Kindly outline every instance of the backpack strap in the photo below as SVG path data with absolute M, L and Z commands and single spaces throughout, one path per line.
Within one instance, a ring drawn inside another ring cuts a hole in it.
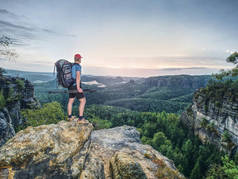
M 54 66 L 53 76 L 55 76 L 56 63 Z M 59 85 L 56 81 L 56 87 L 57 89 Z M 57 77 L 56 78 L 57 80 Z
M 78 65 L 79 67 L 79 64 L 77 63 L 73 63 L 73 65 L 71 66 Z
M 80 65 L 77 63 L 72 63 L 71 69 L 74 65 Z M 73 83 L 68 87 L 70 88 L 74 83 Z M 76 83 L 76 79 L 74 79 L 75 84 Z
M 77 63 L 72 63 L 72 67 L 75 65 L 81 66 Z M 75 84 L 76 83 L 76 79 L 74 79 Z M 81 86 L 81 79 L 80 81 L 80 88 Z M 73 84 L 72 82 L 71 87 Z

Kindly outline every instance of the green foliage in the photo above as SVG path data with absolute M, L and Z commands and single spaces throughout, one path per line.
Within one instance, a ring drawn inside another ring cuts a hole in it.
M 99 88 L 94 85 L 89 85 L 83 84 L 83 88 L 96 89 L 97 91 L 93 93 L 85 93 L 87 100 L 87 105 L 97 104 L 101 105 L 101 104 L 113 106 L 122 107 L 133 110 L 144 112 L 160 112 L 165 111 L 170 113 L 171 112 L 179 114 L 183 112 L 192 102 L 193 93 L 199 86 L 204 86 L 210 77 L 205 75 L 200 76 L 178 75 L 179 76 L 174 76 L 152 77 L 155 81 L 159 80 L 165 81 L 165 85 L 163 87 L 159 87 L 150 84 L 150 79 L 141 79 L 137 80 L 133 83 L 124 83 L 112 82 L 112 85 L 107 79 L 107 77 L 94 77 L 94 81 L 95 80 L 99 82 L 101 81 L 107 85 L 105 88 Z M 55 90 L 56 86 L 55 81 L 53 80 L 46 83 L 35 84 L 35 94 L 37 98 L 41 103 L 41 104 L 46 103 L 53 101 L 57 101 L 61 103 L 63 107 L 65 112 L 67 107 L 68 96 L 64 94 L 48 94 L 48 90 Z M 191 83 L 197 84 L 190 87 Z
M 228 177 L 226 176 L 225 173 L 222 168 L 220 164 L 212 164 L 209 169 L 207 173 L 207 175 L 206 179 L 219 179 L 217 178 L 221 179 L 226 178 Z
M 221 101 L 223 100 L 224 96 L 228 97 L 230 102 L 237 102 L 238 100 L 238 66 L 237 66 L 231 70 L 224 71 L 226 70 L 222 69 L 219 73 L 211 75 L 214 77 L 208 82 L 208 83 L 207 87 L 200 90 L 200 92 L 205 94 L 206 99 L 210 100 L 214 103 L 216 107 L 220 108 L 222 105 Z M 237 64 L 238 60 L 238 53 L 236 52 L 235 52 L 229 56 L 226 60 L 227 62 L 231 62 L 232 63 Z
M 182 159 L 183 162 L 182 163 L 181 168 L 183 169 L 179 169 L 184 173 L 188 174 L 193 168 L 194 163 L 193 163 L 192 159 L 195 157 L 193 157 L 194 153 L 194 142 L 192 140 L 188 139 L 183 143 L 183 144 L 181 148 L 181 154 L 183 154 Z
M 209 101 L 215 104 L 215 106 L 219 108 L 222 106 L 222 102 L 224 98 L 224 97 L 231 102 L 238 102 L 238 78 L 236 79 L 229 79 L 221 81 L 213 80 L 209 81 L 209 82 L 206 88 L 201 88 L 199 92 L 194 95 L 196 95 L 203 94 L 204 98 L 203 98 L 205 106 L 205 110 L 207 109 L 208 111 L 208 103 Z
M 10 87 L 8 89 L 8 95 L 7 93 L 8 98 L 12 97 L 14 94 L 14 89 Z
M 231 75 L 232 70 L 231 72 L 230 70 L 228 71 L 224 71 L 226 70 L 222 69 L 221 68 L 220 73 L 214 74 L 213 75 L 217 80 L 221 80 L 226 77 L 230 75 Z
M 203 128 L 206 128 L 209 123 L 209 122 L 206 118 L 202 118 L 201 125 Z
M 226 129 L 222 135 L 222 141 L 226 143 L 225 147 L 230 151 L 232 150 L 232 149 L 235 145 L 235 144 L 232 140 L 232 136 Z
M 3 94 L 3 92 L 1 89 L 0 94 L 0 109 L 3 109 L 4 108 L 6 103 L 5 98 Z
M 9 104 L 22 98 L 22 94 L 18 93 L 16 93 L 12 87 L 9 87 L 8 89 L 8 93 L 6 99 L 6 103 Z
M 148 137 L 144 136 L 143 137 L 142 135 L 141 140 L 143 144 L 147 144 L 152 146 L 153 144 L 152 139 Z
M 132 84 L 119 84 L 116 86 L 110 86 L 110 84 L 105 88 L 100 89 L 95 93 L 85 94 L 87 99 L 87 104 L 85 110 L 85 115 L 90 122 L 93 122 L 97 129 L 113 127 L 125 125 L 135 126 L 140 133 L 142 143 L 150 145 L 173 161 L 178 169 L 186 176 L 190 178 L 204 178 L 207 171 L 212 164 L 221 162 L 221 157 L 224 153 L 217 151 L 215 146 L 207 144 L 203 145 L 197 137 L 180 122 L 178 114 L 190 105 L 192 101 L 193 93 L 196 89 L 181 89 L 179 85 L 167 87 L 146 86 L 145 84 L 137 84 L 136 81 Z M 230 81 L 224 82 L 223 81 L 211 80 L 209 85 L 200 91 L 205 95 L 206 104 L 205 108 L 207 112 L 210 99 L 217 101 L 216 105 L 220 106 L 219 102 L 224 95 L 236 94 L 238 90 L 238 83 L 233 83 L 234 79 Z M 39 84 L 36 88 L 36 92 L 41 101 L 46 102 L 53 100 L 57 100 L 66 108 L 68 96 L 63 94 L 50 95 L 39 91 L 55 87 L 55 84 Z M 176 78 L 172 77 L 168 80 L 171 85 L 173 80 L 183 82 L 186 76 Z M 202 124 L 213 132 L 215 126 L 211 123 Z M 78 106 L 74 104 L 73 113 L 78 113 Z M 196 82 L 205 84 L 203 78 Z M 225 90 L 230 89 L 229 94 Z M 120 108 L 111 106 L 122 106 Z M 176 112 L 177 114 L 173 114 L 169 112 Z M 191 107 L 189 112 L 192 114 Z M 194 97 L 200 97 L 195 95 Z
M 229 62 L 236 64 L 238 63 L 238 52 L 235 52 L 232 54 L 228 57 L 227 57 L 226 61 Z
M 16 82 L 18 89 L 22 90 L 23 88 L 24 90 L 24 80 L 16 79 Z
M 238 164 L 238 152 L 237 150 L 234 156 L 234 161 L 236 164 L 237 166 Z
M 195 150 L 197 154 L 198 158 L 197 157 L 196 162 L 191 172 L 190 177 L 192 179 L 204 178 L 205 174 L 208 170 L 210 166 L 214 164 L 221 163 L 221 158 L 224 154 L 218 151 L 216 146 L 209 144 L 205 144 L 207 145 L 201 145 Z M 194 152 L 193 155 L 195 154 L 196 155 Z
M 232 159 L 231 161 L 227 155 L 223 157 L 222 158 L 223 165 L 222 168 L 229 179 L 230 178 L 235 178 L 237 179 L 238 177 L 238 165 L 236 165 Z
M 225 130 L 222 136 L 222 141 L 226 142 L 230 142 L 231 140 L 231 134 L 226 130 Z
M 219 72 L 221 73 L 215 74 L 212 75 L 218 80 L 223 80 L 225 78 L 230 77 L 234 77 L 238 76 L 238 66 L 236 66 L 236 67 L 230 70 L 227 70 L 227 71 L 223 69 Z M 232 54 L 228 57 L 227 57 L 226 61 L 229 63 L 232 63 L 237 64 L 238 62 L 238 52 L 235 52 Z
M 226 154 L 225 156 L 221 157 L 222 159 L 222 164 L 214 164 L 212 165 L 207 173 L 207 175 L 206 179 L 212 179 L 223 178 L 234 179 L 238 179 L 238 165 L 236 165 L 234 161 L 230 159 L 229 158 Z
M 158 132 L 154 134 L 152 141 L 152 146 L 157 149 L 159 149 L 160 146 L 165 144 L 167 142 L 168 144 L 167 140 L 167 137 L 165 136 L 163 132 Z
M 141 112 L 128 110 L 123 108 L 119 108 L 110 106 L 100 105 L 89 105 L 85 110 L 85 115 L 89 117 L 89 121 L 110 121 L 113 127 L 125 125 L 135 126 L 140 133 L 142 143 L 147 144 L 153 146 L 157 150 L 170 159 L 173 160 L 177 168 L 186 176 L 192 178 L 203 178 L 208 169 L 211 164 L 218 163 L 221 161 L 221 157 L 223 154 L 217 150 L 217 149 L 214 145 L 208 144 L 203 145 L 198 138 L 191 133 L 185 126 L 183 126 L 177 114 L 162 112 Z
M 220 106 L 221 108 L 221 101 L 215 101 L 215 106 L 219 108 Z
M 5 73 L 6 73 L 5 69 L 4 69 L 0 67 L 0 76 L 1 76 Z
M 184 110 L 190 103 L 186 102 L 185 103 L 180 101 L 170 100 L 161 100 L 155 97 L 153 98 L 124 98 L 110 101 L 105 103 L 105 104 L 115 106 L 122 106 L 129 109 L 138 111 L 149 112 L 160 112 L 164 111 L 169 112 L 176 112 L 178 113 Z
M 209 122 L 206 118 L 202 118 L 201 125 L 201 126 L 211 133 L 212 133 L 217 136 L 219 136 L 219 133 L 216 126 L 215 126 L 214 122 Z
M 190 178 L 195 179 L 201 179 L 202 177 L 202 172 L 201 174 L 202 168 L 201 170 L 201 165 L 203 165 L 203 161 L 201 160 L 201 156 L 196 162 L 194 168 L 193 168 L 191 173 Z
M 24 126 L 21 126 L 21 130 L 22 129 L 28 126 L 33 126 L 33 127 L 45 124 L 50 124 L 59 122 L 60 120 L 64 120 L 65 116 L 61 106 L 58 102 L 54 102 L 50 103 L 44 104 L 42 108 L 34 110 L 30 109 L 22 110 L 21 113 L 26 120 L 26 122 Z
M 103 120 L 98 117 L 95 116 L 95 117 L 89 119 L 90 122 L 94 124 L 95 128 L 95 130 L 100 129 L 104 129 L 105 128 L 106 129 L 111 127 L 112 125 L 112 123 L 111 122 L 107 120 Z
M 212 122 L 208 124 L 206 128 L 208 131 L 215 133 L 217 133 L 217 130 L 215 126 L 214 122 Z
M 205 113 L 209 112 L 208 111 L 208 105 L 206 103 L 204 107 Z

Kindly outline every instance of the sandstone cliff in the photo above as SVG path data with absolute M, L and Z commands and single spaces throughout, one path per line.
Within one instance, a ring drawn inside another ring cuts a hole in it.
M 205 86 L 211 77 L 207 75 L 194 76 L 188 75 L 173 75 L 169 76 L 165 76 L 153 77 L 146 78 L 144 83 L 147 88 L 156 87 L 169 87 L 181 89 L 188 89 L 192 90 L 193 89 L 197 89 Z
M 211 96 L 216 92 L 214 91 L 206 91 L 206 88 L 201 88 L 194 93 L 193 100 L 193 104 L 181 115 L 181 119 L 184 124 L 194 131 L 194 134 L 198 135 L 202 142 L 208 142 L 216 144 L 220 149 L 229 152 L 234 152 L 237 150 L 238 142 L 238 98 L 233 94 L 228 91 L 223 92 L 219 97 L 220 98 L 209 97 L 208 93 Z M 218 89 L 214 89 L 217 91 Z
M 38 108 L 40 105 L 38 101 L 34 98 L 34 87 L 29 81 L 22 78 L 11 77 L 7 76 L 0 76 L 0 96 L 1 94 L 0 103 L 0 146 L 1 146 L 9 139 L 15 135 L 15 129 L 24 122 L 24 120 L 21 115 L 20 112 L 21 109 L 28 108 L 32 109 L 33 108 Z
M 60 121 L 58 124 L 44 125 L 36 127 L 29 127 L 23 130 L 18 133 L 4 145 L 0 149 L 0 178 L 22 178 L 26 179 L 35 178 L 39 179 L 48 178 L 57 178 L 104 179 L 137 179 L 176 178 L 185 178 L 176 169 L 172 161 L 165 157 L 148 145 L 143 145 L 139 138 L 139 133 L 134 127 L 128 126 L 123 126 L 109 129 L 93 130 L 92 124 L 79 124 L 75 122 Z

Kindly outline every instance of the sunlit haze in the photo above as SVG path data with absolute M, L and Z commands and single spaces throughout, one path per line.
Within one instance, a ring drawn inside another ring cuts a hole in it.
M 18 40 L 18 44 L 14 46 L 19 56 L 15 61 L 8 61 L 1 59 L 0 63 L 2 67 L 9 69 L 16 69 L 26 71 L 53 72 L 54 62 L 61 58 L 73 61 L 74 53 L 79 53 L 83 56 L 82 63 L 82 70 L 83 74 L 99 75 L 138 76 L 146 77 L 151 76 L 173 74 L 210 74 L 223 68 L 227 69 L 233 67 L 232 64 L 228 64 L 225 60 L 231 53 L 238 50 L 238 23 L 236 23 L 238 15 L 238 1 L 234 0 L 151 0 L 99 0 L 43 0 L 39 1 L 29 0 L 0 0 L 0 35 L 5 35 Z

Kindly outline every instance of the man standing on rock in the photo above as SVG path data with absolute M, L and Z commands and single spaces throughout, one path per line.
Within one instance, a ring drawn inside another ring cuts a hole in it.
M 89 121 L 85 119 L 83 115 L 86 102 L 86 98 L 84 95 L 83 90 L 81 87 L 81 67 L 80 62 L 81 64 L 81 58 L 82 58 L 80 54 L 75 54 L 74 59 L 74 63 L 72 67 L 72 76 L 75 80 L 75 82 L 68 88 L 69 92 L 69 99 L 67 108 L 68 116 L 68 120 L 71 121 L 74 119 L 74 116 L 72 116 L 72 107 L 76 96 L 80 102 L 79 109 L 78 107 L 79 113 L 78 118 L 78 122 L 82 123 L 86 123 Z

